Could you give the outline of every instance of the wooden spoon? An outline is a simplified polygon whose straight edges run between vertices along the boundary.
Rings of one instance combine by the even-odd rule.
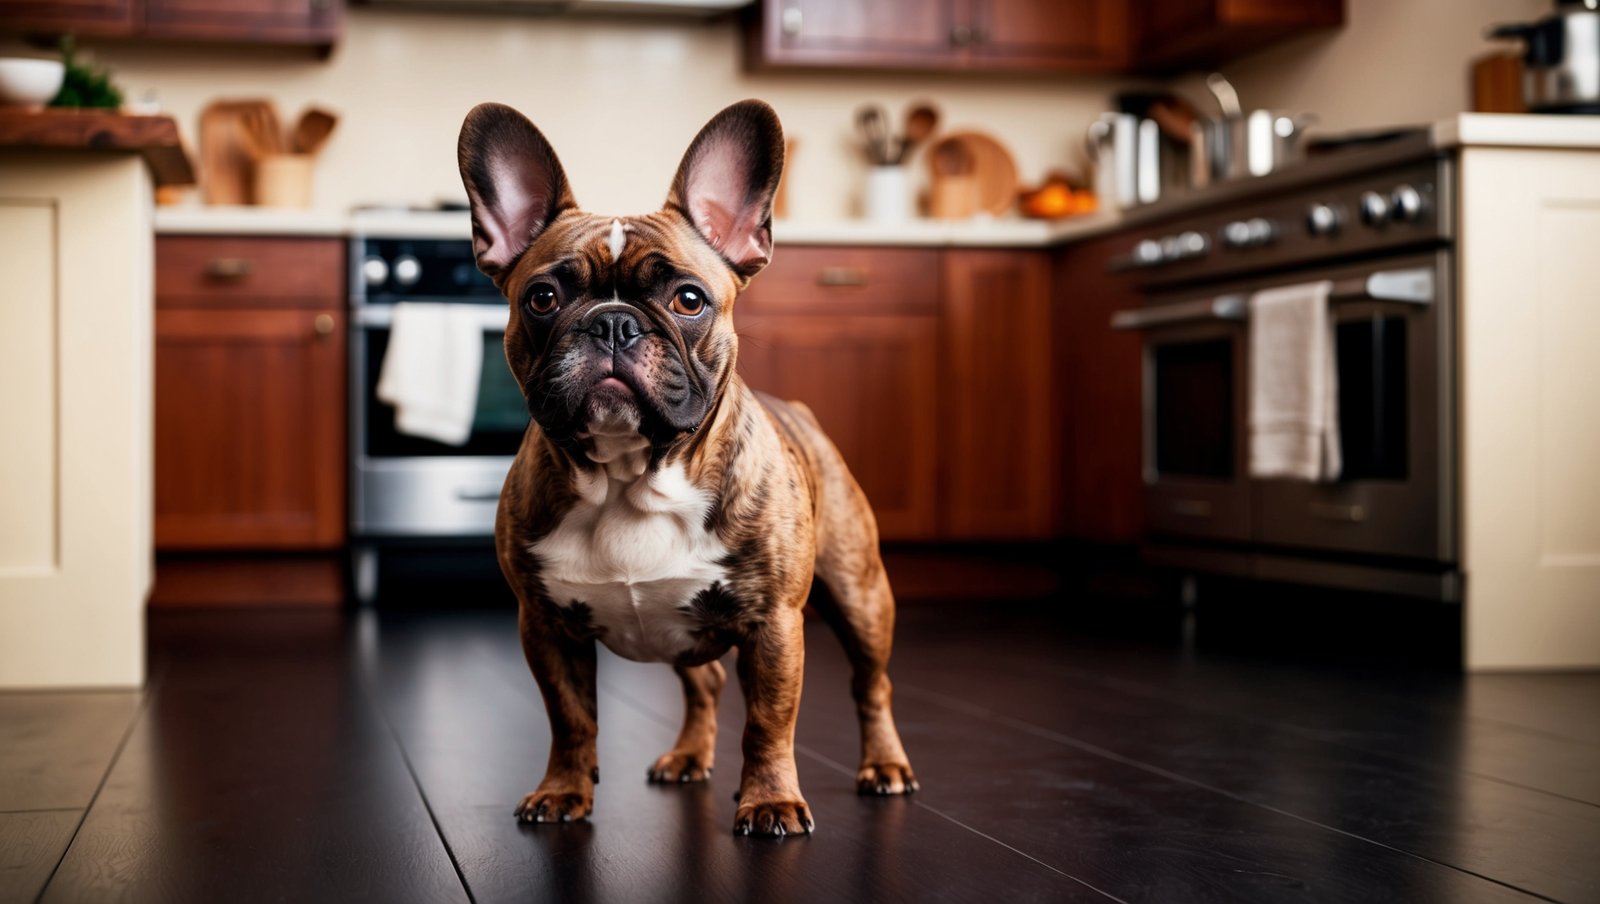
[[[927,102],[919,102],[912,105],[908,110],[902,142],[897,162],[903,164],[917,146],[931,138],[937,128],[939,117],[937,109]]]
[[[297,154],[316,154],[326,142],[337,123],[337,116],[323,109],[312,107],[302,113],[293,130],[291,141],[291,150]]]

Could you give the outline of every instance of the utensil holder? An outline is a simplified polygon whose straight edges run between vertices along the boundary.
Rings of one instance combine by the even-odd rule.
[[[912,195],[908,170],[902,166],[873,166],[867,173],[863,203],[863,209],[866,219],[882,223],[897,223],[907,221],[912,215]]]
[[[270,207],[293,208],[310,208],[312,201],[312,189],[315,158],[309,155],[291,154],[267,155],[256,161],[254,180],[254,200],[257,205]]]

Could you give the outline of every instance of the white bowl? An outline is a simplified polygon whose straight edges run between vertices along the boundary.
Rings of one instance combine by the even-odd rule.
[[[65,71],[63,63],[59,61],[24,58],[0,58],[0,105],[39,108],[48,103],[61,89]]]

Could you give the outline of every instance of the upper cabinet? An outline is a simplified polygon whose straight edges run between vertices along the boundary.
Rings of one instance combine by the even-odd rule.
[[[84,36],[161,40],[202,41],[236,44],[281,44],[310,46],[327,52],[337,42],[342,29],[344,0],[0,0],[0,32],[44,36],[68,33]]]
[[[756,0],[747,24],[748,63],[755,68],[1057,73],[1162,71],[1213,64],[1292,36],[1343,23],[1344,0],[873,0]]]

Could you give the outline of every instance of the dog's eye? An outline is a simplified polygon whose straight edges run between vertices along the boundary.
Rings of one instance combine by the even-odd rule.
[[[670,307],[672,311],[682,316],[691,317],[698,315],[705,307],[705,295],[698,289],[691,286],[685,286],[678,289],[673,298]]]
[[[526,292],[525,303],[532,312],[538,314],[547,314],[553,312],[558,306],[557,290],[551,283],[536,283]]]

